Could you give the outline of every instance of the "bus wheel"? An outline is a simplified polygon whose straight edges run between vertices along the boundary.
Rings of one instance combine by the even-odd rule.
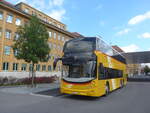
[[[109,93],[110,92],[109,88],[109,84],[107,83],[105,87],[105,95],[106,97]]]

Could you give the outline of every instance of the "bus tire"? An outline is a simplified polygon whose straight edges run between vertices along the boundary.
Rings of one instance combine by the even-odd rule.
[[[106,82],[105,89],[105,96],[107,96],[110,92],[109,84],[107,83]]]

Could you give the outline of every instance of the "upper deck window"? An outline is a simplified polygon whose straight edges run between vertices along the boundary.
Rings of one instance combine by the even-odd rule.
[[[95,38],[81,38],[83,39],[78,39],[69,41],[65,43],[64,50],[64,52],[76,52],[74,53],[83,52],[90,52],[94,50],[95,48]]]
[[[97,42],[96,46],[97,44],[96,49],[99,50],[104,53],[110,56],[114,55],[113,54],[113,49],[110,47],[112,46],[110,46],[103,41],[104,40],[98,39],[97,38]]]

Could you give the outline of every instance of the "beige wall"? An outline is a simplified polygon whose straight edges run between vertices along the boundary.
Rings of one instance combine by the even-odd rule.
[[[127,64],[127,72],[129,76],[135,75],[139,74],[140,68],[141,70],[141,65],[139,64]]]
[[[21,66],[23,63],[27,64],[27,71],[29,71],[29,64],[28,64],[22,60],[17,60],[14,56],[14,54],[12,49],[11,47],[10,55],[5,55],[4,51],[4,47],[7,46],[12,46],[14,42],[13,39],[14,41],[15,32],[17,31],[17,27],[19,27],[15,24],[16,18],[22,19],[21,20],[21,25],[25,24],[23,23],[29,20],[28,19],[21,15],[10,10],[4,9],[5,8],[0,8],[0,11],[3,12],[3,20],[0,20],[0,27],[2,30],[2,37],[0,39],[0,72],[4,71],[3,68],[3,64],[4,62],[8,62],[9,64],[9,68],[8,72],[13,72],[13,63],[18,63],[18,70],[16,71],[21,72],[22,70],[21,71]],[[42,69],[42,65],[46,65],[46,71],[44,72],[48,72],[48,65],[51,65],[51,67],[54,60],[54,58],[61,56],[62,56],[62,49],[64,44],[66,40],[72,39],[72,37],[68,36],[69,35],[62,33],[64,32],[59,32],[52,28],[48,27],[47,29],[52,32],[52,37],[49,37],[48,43],[50,43],[53,45],[52,49],[51,47],[50,55],[53,56],[48,62],[44,63],[39,63],[41,66]],[[8,14],[14,15],[13,16],[13,22],[11,23],[6,22],[6,18]],[[7,29],[11,31],[11,37],[10,39],[6,39],[6,35],[5,37],[6,31]],[[54,33],[56,33],[56,40],[54,37]],[[58,66],[61,66],[61,64],[59,61]],[[60,35],[60,40],[58,39],[58,35]],[[62,37],[64,37],[64,40],[62,40]],[[55,48],[54,44],[55,45],[57,46]],[[41,69],[40,71],[42,71]],[[58,69],[57,70],[58,72]]]

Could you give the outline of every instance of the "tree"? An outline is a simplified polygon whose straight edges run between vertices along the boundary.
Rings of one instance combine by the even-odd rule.
[[[48,59],[48,57],[50,50],[49,46],[47,42],[48,42],[48,38],[49,36],[46,28],[40,21],[36,16],[32,16],[29,22],[23,26],[21,26],[17,29],[17,33],[19,37],[15,42],[13,46],[13,49],[14,53],[18,53],[14,56],[18,59],[22,59],[26,61],[27,62],[32,64],[32,70],[31,68],[32,76],[32,87],[34,84],[34,78],[35,68],[34,70],[35,64],[37,64],[39,62],[46,62]]]
[[[146,75],[150,72],[150,68],[146,65],[144,68],[144,72]]]

